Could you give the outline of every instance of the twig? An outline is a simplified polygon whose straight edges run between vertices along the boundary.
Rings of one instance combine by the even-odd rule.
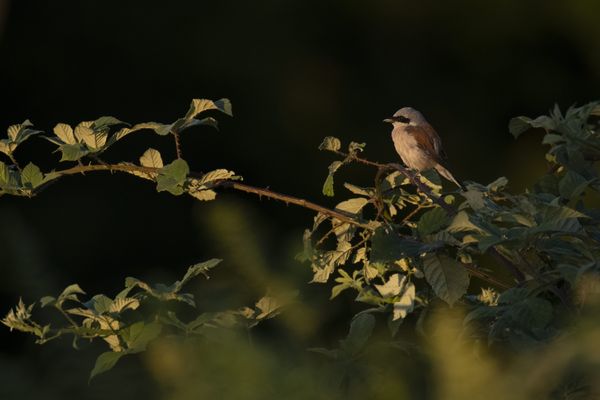
[[[492,284],[505,290],[510,288],[511,286],[502,282],[487,274],[481,270],[475,265],[471,264],[464,264],[463,262],[463,266],[468,270],[470,274],[482,280]]]

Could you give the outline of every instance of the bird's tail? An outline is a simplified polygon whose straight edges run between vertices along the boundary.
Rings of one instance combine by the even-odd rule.
[[[442,175],[442,176],[448,180],[453,182],[454,183],[462,190],[464,190],[464,186],[456,179],[454,177],[449,171],[440,164],[438,163],[435,167],[436,171]]]

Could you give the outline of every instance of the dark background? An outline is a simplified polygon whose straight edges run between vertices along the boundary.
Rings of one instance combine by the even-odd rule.
[[[397,160],[383,119],[407,104],[422,111],[443,139],[451,168],[459,178],[487,183],[504,174],[518,191],[544,168],[543,149],[534,135],[515,142],[506,130],[510,116],[544,114],[555,102],[563,107],[600,98],[600,3],[593,1],[416,2],[412,1],[119,1],[2,1],[0,9],[0,91],[3,105],[0,120],[2,129],[28,118],[39,128],[49,132],[58,121],[73,124],[108,114],[132,123],[148,121],[171,122],[185,113],[191,98],[231,98],[235,118],[218,115],[220,133],[206,127],[190,129],[183,136],[184,156],[194,170],[233,169],[249,183],[334,206],[336,200],[323,198],[320,190],[332,157],[316,149],[326,135],[367,143],[365,157],[379,161]],[[198,295],[207,307],[237,307],[257,299],[272,284],[297,287],[306,306],[301,312],[306,323],[289,335],[300,349],[339,338],[347,328],[347,309],[361,309],[346,297],[322,307],[329,295],[329,287],[309,285],[310,268],[293,260],[303,229],[312,223],[312,213],[240,193],[222,193],[216,202],[200,203],[190,198],[156,193],[152,185],[124,175],[91,174],[66,178],[34,199],[0,197],[0,311],[3,315],[21,296],[29,303],[76,281],[90,293],[116,294],[126,275],[166,282],[177,279],[191,263],[214,257],[225,258],[210,282],[197,282]],[[125,381],[144,382],[147,377],[138,359],[124,360],[124,366],[86,386],[87,375],[102,345],[72,352],[68,339],[39,347],[28,337],[0,329],[0,398],[64,398],[66,392],[78,398],[143,398],[156,393],[151,384],[120,384]],[[109,161],[135,160],[150,146],[160,149],[166,161],[174,155],[170,140],[147,132],[126,138],[107,153]],[[59,157],[48,142],[35,138],[16,151],[20,162],[34,161],[46,170],[55,168]],[[354,166],[341,173],[336,184],[338,200],[346,195],[340,183],[347,179],[367,185],[374,171]]]

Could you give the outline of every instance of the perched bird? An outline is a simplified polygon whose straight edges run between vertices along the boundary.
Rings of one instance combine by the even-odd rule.
[[[420,112],[410,107],[404,107],[399,110],[390,118],[383,120],[392,124],[393,128],[391,135],[396,150],[407,167],[420,171],[431,169],[433,168],[448,180],[456,184],[460,189],[464,188],[445,167],[441,164],[441,160],[446,157],[442,148],[441,139],[433,128],[427,121]]]

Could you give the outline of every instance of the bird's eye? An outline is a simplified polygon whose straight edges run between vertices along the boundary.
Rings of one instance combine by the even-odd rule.
[[[410,119],[406,117],[402,116],[397,116],[399,117],[396,117],[399,122],[406,123],[410,123]]]

